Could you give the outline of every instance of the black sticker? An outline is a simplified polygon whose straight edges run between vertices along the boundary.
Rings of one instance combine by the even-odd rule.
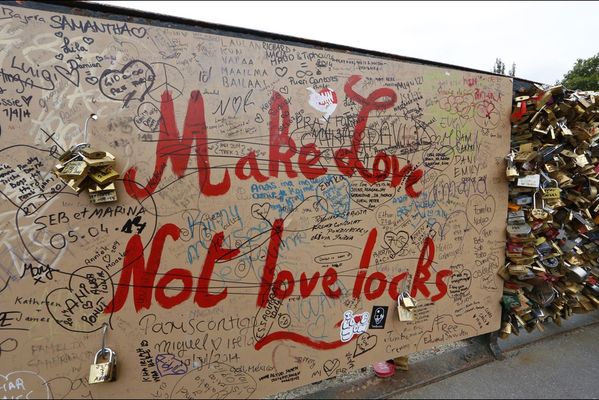
[[[370,322],[369,329],[384,329],[387,316],[388,306],[373,306]]]

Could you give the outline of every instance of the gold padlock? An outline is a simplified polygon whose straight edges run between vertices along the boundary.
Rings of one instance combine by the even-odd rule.
[[[507,179],[511,181],[518,177],[519,177],[519,173],[517,169],[515,168],[514,163],[514,159],[515,155],[512,151],[506,158],[507,161],[506,174]]]
[[[538,190],[534,192],[533,197],[533,208],[530,213],[530,220],[543,220],[548,219],[550,215],[548,212],[544,210],[544,202],[542,198],[541,200],[541,204],[542,202],[541,208],[537,208],[536,197],[539,192]]]
[[[89,384],[92,384],[108,382],[116,380],[117,357],[115,352],[109,348],[101,348],[96,354],[94,358],[94,363],[90,367]],[[108,353],[107,362],[99,363],[100,357],[104,357]]]
[[[417,306],[416,301],[409,295],[406,290],[399,295],[397,308],[399,316],[399,321],[413,321],[414,319],[413,309]]]

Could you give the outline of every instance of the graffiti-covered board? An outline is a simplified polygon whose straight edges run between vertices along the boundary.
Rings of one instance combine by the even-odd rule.
[[[371,363],[496,330],[499,326],[501,283],[495,272],[503,262],[506,200],[504,155],[508,152],[511,79],[496,76],[323,47],[252,33],[115,16],[94,11],[25,2],[23,6],[7,2],[0,7],[0,333],[0,396],[73,398],[246,398],[263,396],[357,370]],[[111,362],[105,355],[104,346],[116,353]]]

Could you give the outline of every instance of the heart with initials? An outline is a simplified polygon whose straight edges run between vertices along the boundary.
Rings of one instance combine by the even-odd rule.
[[[354,357],[361,355],[372,349],[376,346],[378,339],[376,335],[371,335],[366,332],[360,335],[359,335],[356,341],[356,347],[354,353]]]
[[[52,398],[47,382],[37,374],[31,371],[17,371],[4,375],[0,375],[0,387],[3,391],[3,398],[12,399],[24,399],[29,398],[44,399],[48,399]]]
[[[77,332],[90,333],[101,329],[104,323],[110,324],[112,313],[103,313],[113,297],[113,284],[110,276],[104,269],[94,266],[85,266],[74,271],[70,276],[68,287],[57,288],[49,293],[46,297],[46,306],[53,319],[62,327],[69,331]]]
[[[333,360],[328,360],[324,363],[323,367],[323,371],[327,374],[326,375],[330,377],[337,369],[340,365],[340,363],[339,359],[331,359]]]
[[[251,207],[251,215],[255,218],[261,220],[266,219],[270,210],[270,205],[269,203],[257,204],[259,203],[254,203]]]
[[[405,247],[408,243],[409,238],[409,234],[404,231],[400,231],[396,233],[389,231],[384,234],[383,238],[384,242],[394,254],[400,253]]]
[[[476,231],[480,233],[480,231],[491,223],[494,217],[496,204],[494,198],[490,195],[484,197],[478,194],[475,194],[469,197],[466,208],[467,219],[470,224]]]
[[[140,60],[133,60],[124,65],[120,70],[108,69],[103,72],[100,78],[100,91],[108,98],[121,101],[126,105],[132,100],[136,99],[143,101],[145,96],[151,89],[154,83],[156,76],[151,66]]]

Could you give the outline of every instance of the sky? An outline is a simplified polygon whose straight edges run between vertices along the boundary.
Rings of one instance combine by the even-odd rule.
[[[498,56],[506,65],[506,74],[515,61],[517,77],[552,85],[573,67],[577,59],[591,57],[599,52],[599,43],[596,39],[599,20],[599,2],[556,1],[546,2],[502,2],[465,2],[357,1],[93,1],[95,2],[203,21],[349,46],[482,70],[491,71]]]

